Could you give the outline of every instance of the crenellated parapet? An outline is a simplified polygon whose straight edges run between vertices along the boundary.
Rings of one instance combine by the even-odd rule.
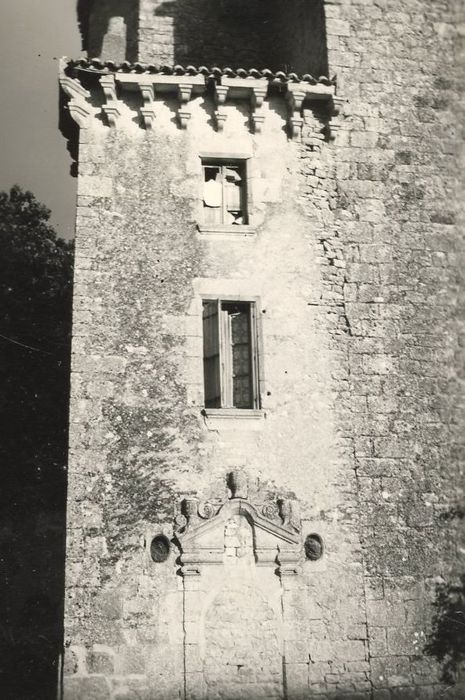
[[[148,130],[156,128],[157,104],[168,99],[177,103],[176,114],[179,127],[185,129],[190,122],[192,101],[201,96],[212,104],[214,129],[222,131],[228,116],[226,106],[234,103],[248,106],[250,131],[260,134],[265,118],[264,103],[276,97],[287,105],[287,125],[289,137],[299,141],[304,120],[303,110],[315,108],[327,118],[330,130],[335,126],[333,118],[340,112],[342,100],[336,92],[336,81],[325,77],[315,78],[308,74],[301,76],[266,70],[238,70],[188,66],[158,67],[152,65],[104,62],[84,59],[79,61],[62,62],[60,84],[69,97],[68,108],[73,119],[83,128],[88,127],[88,118],[100,114],[108,127],[115,128],[124,122],[121,118],[131,103],[131,111],[137,110],[139,126]],[[90,106],[90,93],[93,89],[101,93],[97,101],[101,106],[95,109]]]

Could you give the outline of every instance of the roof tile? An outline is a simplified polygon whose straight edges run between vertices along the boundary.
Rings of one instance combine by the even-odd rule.
[[[97,58],[82,58],[75,60],[68,60],[68,67],[98,73],[108,73],[112,72],[121,73],[174,75],[197,75],[201,74],[207,77],[219,79],[223,76],[245,78],[265,78],[271,82],[287,83],[292,82],[306,82],[312,85],[321,84],[329,86],[336,84],[336,77],[330,78],[323,76],[317,78],[307,73],[301,76],[294,72],[288,73],[280,71],[274,72],[266,68],[260,70],[255,68],[248,69],[227,67],[223,68],[215,66],[211,67],[203,66],[197,67],[190,65],[185,67],[181,65],[169,66],[160,66],[138,62],[132,63],[125,61],[121,63],[116,63],[112,61],[103,61]]]

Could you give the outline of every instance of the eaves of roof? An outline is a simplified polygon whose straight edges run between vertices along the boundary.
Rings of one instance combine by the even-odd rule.
[[[251,78],[256,79],[263,78],[275,83],[298,83],[305,82],[311,85],[321,84],[327,86],[332,86],[336,84],[336,77],[330,78],[325,76],[315,77],[309,74],[299,75],[293,72],[287,73],[280,71],[274,72],[266,68],[259,70],[254,68],[248,69],[224,67],[226,68],[201,66],[197,67],[190,65],[185,67],[181,65],[169,66],[158,66],[153,64],[133,63],[126,61],[119,63],[97,59],[82,58],[75,60],[66,60],[67,66],[71,69],[82,70],[97,74],[114,73],[144,74],[188,76],[203,75],[207,77],[219,80],[223,77]]]

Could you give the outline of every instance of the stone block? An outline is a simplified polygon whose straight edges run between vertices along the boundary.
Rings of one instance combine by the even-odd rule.
[[[327,25],[327,32],[329,36],[335,36],[348,37],[351,35],[350,24],[345,20],[333,18],[329,18]]]
[[[87,654],[87,668],[89,674],[95,674],[110,675],[114,673],[114,651],[107,651],[93,650]]]
[[[405,655],[416,656],[421,655],[425,641],[424,636],[419,635],[419,631],[412,628],[397,628],[393,629],[387,628],[387,637],[389,653],[396,656],[401,655]]]
[[[409,685],[411,680],[410,671],[410,666],[408,657],[400,656],[388,656],[386,657],[373,658],[371,661],[372,677],[372,682],[375,688],[394,687]]]
[[[363,132],[352,131],[350,137],[350,141],[352,146],[358,148],[374,148],[377,144],[379,136],[377,132],[371,131],[361,131]]]
[[[122,618],[123,606],[123,598],[120,592],[115,590],[110,590],[108,591],[102,591],[99,596],[98,601],[98,610],[100,615],[107,620],[117,620]]]
[[[382,627],[369,627],[369,651],[371,657],[386,657],[388,653],[387,637],[386,628]]]
[[[140,646],[119,646],[115,659],[115,673],[118,675],[122,675],[145,674],[146,670],[146,651],[144,647]]]
[[[373,700],[392,700],[391,690],[387,689],[374,689],[373,692]]]
[[[85,653],[85,649],[81,654],[75,649],[67,648],[65,650],[64,657],[63,672],[66,676],[75,674],[84,669],[83,656]]]
[[[109,682],[105,677],[101,676],[75,676],[69,677],[65,676],[63,684],[63,692],[65,700],[110,700],[111,695]]]
[[[94,198],[99,197],[110,197],[112,194],[113,186],[113,182],[110,177],[91,175],[81,175],[78,180],[78,196],[86,196]]]

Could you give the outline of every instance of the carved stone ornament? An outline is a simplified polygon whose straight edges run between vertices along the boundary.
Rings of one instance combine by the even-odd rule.
[[[144,101],[144,105],[141,109],[141,115],[146,129],[148,130],[152,128],[155,118],[154,102],[155,98],[155,92],[153,84],[144,84],[139,86],[141,91],[142,97]]]
[[[267,518],[271,520],[276,520],[279,516],[279,509],[277,504],[273,502],[269,502],[262,506],[262,514]]]
[[[177,112],[178,120],[181,127],[182,128],[187,128],[187,125],[191,117],[191,112],[187,109],[185,109],[179,108]]]
[[[198,512],[199,506],[199,500],[195,498],[186,498],[183,502],[183,514],[186,519],[186,529],[190,529],[195,525],[199,518]]]
[[[308,534],[305,539],[304,546],[305,555],[306,559],[312,561],[316,561],[320,559],[323,555],[324,551],[324,546],[322,538],[316,533]]]
[[[257,112],[255,112],[252,116],[252,121],[254,133],[261,133],[263,124],[265,120],[265,115],[261,113]]]
[[[279,501],[281,517],[283,522],[283,526],[288,529],[293,530],[296,532],[300,532],[301,527],[300,524],[300,518],[298,512],[298,507],[297,502],[290,499],[283,499]]]
[[[225,122],[227,118],[227,114],[217,109],[214,113],[214,118],[217,130],[219,131],[223,131],[224,125]]]
[[[90,94],[80,83],[77,79],[69,77],[65,74],[66,62],[62,59],[60,62],[60,76],[59,81],[62,89],[69,99],[67,106],[70,115],[80,128],[84,129],[88,128],[91,116],[93,116],[94,111],[89,102]]]
[[[331,119],[329,125],[329,137],[331,141],[335,140],[336,136],[342,125],[342,120],[344,112],[346,101],[345,99],[339,96],[334,95],[332,99],[332,112]]]
[[[227,116],[224,106],[228,103],[234,104],[240,101],[248,103],[250,107],[250,126],[257,135],[263,130],[267,113],[263,106],[274,87],[279,86],[277,94],[288,102],[288,130],[290,137],[297,140],[301,138],[303,122],[303,110],[306,105],[321,105],[329,118],[328,135],[331,140],[343,122],[338,115],[342,114],[345,100],[336,94],[335,79],[314,81],[289,75],[284,83],[263,75],[234,76],[229,72],[213,77],[199,70],[157,72],[116,70],[100,74],[100,83],[105,99],[101,109],[90,104],[90,93],[83,88],[78,79],[82,61],[77,66],[63,58],[60,66],[60,84],[69,99],[67,107],[73,119],[83,128],[88,128],[91,119],[101,111],[105,116],[109,125],[114,127],[123,122],[122,115],[134,109],[134,105],[127,98],[139,89],[142,97],[142,104],[139,109],[140,121],[148,131],[155,126],[158,101],[163,101],[167,95],[176,96],[178,101],[177,120],[181,128],[186,128],[191,120],[190,104],[196,97],[207,94],[213,98],[214,108],[213,121],[218,132],[223,130]]]
[[[328,106],[331,116],[338,114],[343,103],[343,99],[335,95],[335,85],[313,85],[303,82],[288,83],[287,90],[288,114],[288,127],[290,136],[294,140],[299,140],[301,136],[303,123],[302,113],[305,102],[316,103],[324,103]],[[334,137],[331,131],[333,124],[331,121],[330,138]]]
[[[106,116],[110,127],[115,127],[121,114],[120,104],[117,98],[115,79],[113,74],[110,74],[104,75],[100,78],[100,83],[106,98],[106,104],[102,105],[102,110]]]
[[[231,533],[232,522],[240,529],[240,523],[253,534],[251,554],[252,560],[257,566],[272,566],[280,577],[299,573],[302,554],[302,546],[297,506],[293,501],[286,499],[278,503],[270,501],[257,507],[248,500],[248,484],[244,472],[235,469],[228,477],[227,484],[231,493],[230,498],[222,504],[216,506],[211,503],[200,504],[198,499],[190,497],[182,502],[182,513],[186,522],[175,520],[179,528],[176,535],[181,551],[181,573],[185,576],[200,575],[204,566],[224,564],[225,559],[231,561],[231,556],[240,557],[244,555],[243,547],[238,545],[234,555],[231,543],[234,539]]]
[[[242,498],[246,499],[248,495],[248,483],[247,478],[243,472],[239,470],[233,470],[228,477],[228,485],[230,489],[231,493],[231,498]]]
[[[212,517],[216,514],[217,509],[214,506],[214,505],[208,502],[204,502],[206,503],[199,504],[198,511],[199,514],[202,519],[208,519]]]

